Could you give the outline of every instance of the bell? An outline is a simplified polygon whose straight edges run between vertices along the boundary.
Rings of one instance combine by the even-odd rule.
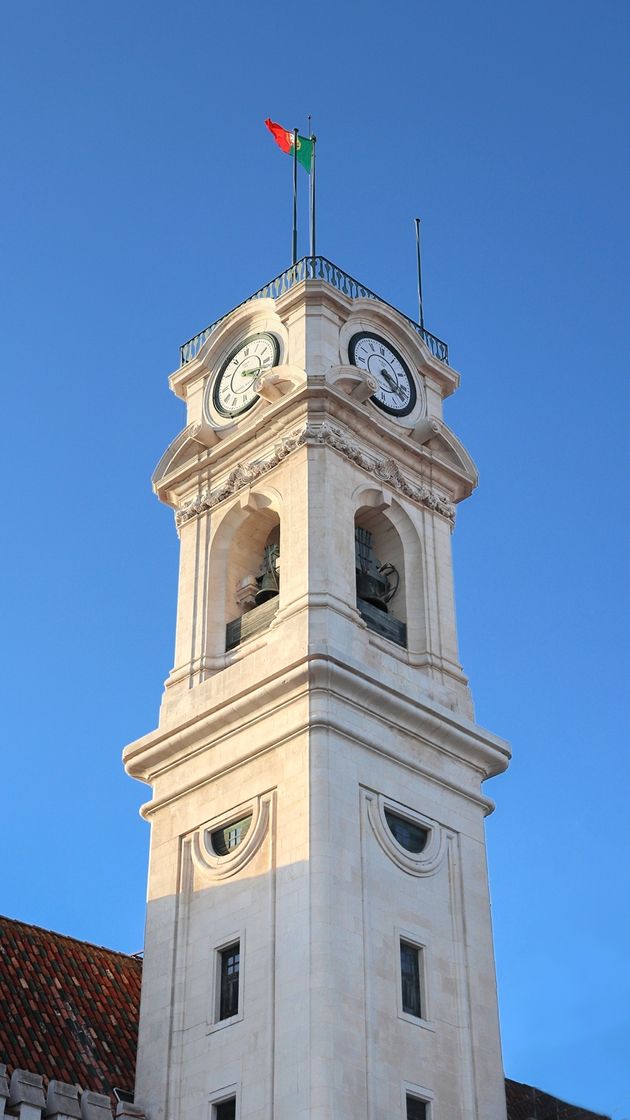
[[[262,576],[259,590],[256,592],[255,599],[256,607],[271,599],[278,596],[279,592],[277,577],[273,571],[267,571]]]
[[[356,589],[358,598],[387,613],[387,601],[386,597],[388,593],[389,587],[387,579],[376,576],[357,568],[356,571]]]

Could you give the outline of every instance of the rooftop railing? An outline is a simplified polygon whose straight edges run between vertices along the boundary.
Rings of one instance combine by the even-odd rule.
[[[289,267],[241,303],[180,346],[180,367],[194,359],[209,337],[232,312],[256,299],[267,298],[277,298],[300,282],[307,280],[322,280],[352,299],[363,298],[372,299],[394,310],[423,340],[434,357],[448,365],[448,348],[447,344],[394,307],[381,297],[324,257],[302,257],[296,264]]]

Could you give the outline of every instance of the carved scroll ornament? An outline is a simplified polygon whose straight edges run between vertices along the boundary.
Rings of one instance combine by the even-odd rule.
[[[276,444],[268,458],[256,460],[246,465],[240,464],[231,472],[223,484],[215,489],[207,488],[176,511],[176,523],[178,527],[198,515],[213,508],[234,495],[237,491],[251,484],[269,472],[299,447],[305,445],[325,445],[333,448],[362,469],[413,501],[432,509],[453,522],[455,515],[455,506],[443,496],[422,483],[417,486],[405,477],[396,461],[391,458],[380,458],[364,451],[350,440],[343,431],[326,422],[319,424],[308,424],[298,431],[284,438]]]

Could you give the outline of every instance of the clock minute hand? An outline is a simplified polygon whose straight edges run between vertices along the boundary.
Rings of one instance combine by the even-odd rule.
[[[381,375],[384,376],[389,385],[391,389],[398,397],[402,399],[403,395],[401,390],[399,386],[392,376],[385,369],[381,369]]]

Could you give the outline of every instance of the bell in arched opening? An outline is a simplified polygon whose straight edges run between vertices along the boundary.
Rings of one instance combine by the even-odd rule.
[[[355,528],[356,584],[357,598],[387,613],[389,603],[396,593],[400,582],[398,571],[391,563],[380,564],[374,554],[372,542],[372,532],[358,525]]]
[[[258,606],[279,595],[279,541],[268,539],[268,543],[265,545],[263,559],[257,578],[258,589],[255,595],[255,604]]]

